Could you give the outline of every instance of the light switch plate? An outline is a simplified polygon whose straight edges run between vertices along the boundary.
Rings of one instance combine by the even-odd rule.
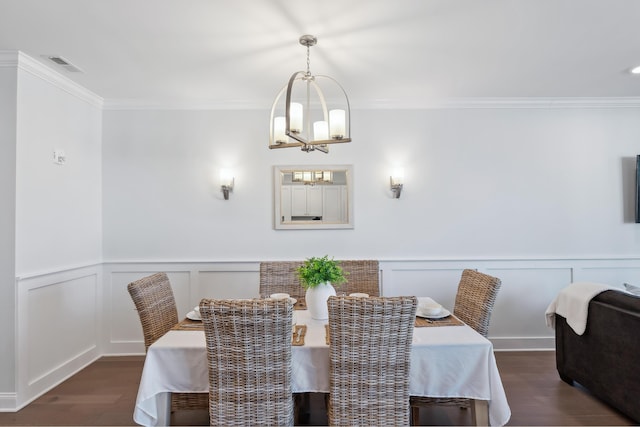
[[[66,162],[66,155],[64,151],[65,150],[54,150],[53,155],[53,159],[54,163],[61,165],[65,164]]]

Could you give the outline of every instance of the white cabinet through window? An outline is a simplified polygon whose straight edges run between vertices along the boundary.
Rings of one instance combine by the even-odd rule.
[[[341,223],[346,221],[347,212],[346,199],[346,186],[342,185],[336,185],[332,186],[323,186],[323,222]]]
[[[323,213],[322,186],[315,186],[301,185],[299,186],[291,186],[291,217],[320,217],[321,220]]]

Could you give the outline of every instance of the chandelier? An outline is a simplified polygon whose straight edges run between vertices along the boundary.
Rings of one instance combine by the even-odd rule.
[[[328,153],[328,144],[345,143],[350,142],[350,105],[346,93],[340,84],[334,79],[328,76],[320,75],[312,75],[310,71],[310,47],[316,45],[317,37],[310,35],[304,35],[299,38],[299,43],[307,48],[307,71],[297,71],[290,78],[287,85],[282,88],[275,99],[271,111],[269,149],[279,148],[300,147],[302,151],[309,152],[316,150]]]

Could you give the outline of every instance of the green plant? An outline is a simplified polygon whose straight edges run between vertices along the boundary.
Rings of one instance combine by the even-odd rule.
[[[337,261],[328,258],[328,254],[323,257],[312,257],[305,260],[303,264],[297,268],[297,273],[302,286],[306,289],[316,287],[323,283],[328,282],[337,287],[347,281],[345,276],[348,275],[348,272],[344,272]]]

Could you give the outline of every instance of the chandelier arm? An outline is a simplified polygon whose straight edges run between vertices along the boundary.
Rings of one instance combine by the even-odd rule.
[[[342,138],[344,139],[334,140],[325,140],[311,141],[307,143],[306,144],[306,145],[313,146],[320,146],[324,145],[335,144],[351,142],[351,138]]]
[[[299,71],[292,74],[287,85],[286,91],[285,108],[285,131],[286,135],[306,145],[306,141],[295,134],[297,133],[291,131],[290,122],[291,117],[291,113],[290,108],[291,104],[292,88],[294,83],[298,76],[302,79],[305,75],[303,71]]]
[[[311,82],[311,83],[316,91],[316,95],[317,94],[321,104],[322,108],[323,117],[325,121],[328,121],[328,110],[325,97],[324,98],[324,94],[317,83],[315,79]]]
[[[270,149],[289,148],[292,147],[305,147],[309,145],[298,142],[293,142],[295,143],[283,143],[269,146]]]
[[[319,75],[315,76],[329,79],[334,82],[337,86],[342,92],[344,96],[346,102],[347,110],[347,128],[348,130],[347,135],[351,136],[350,135],[351,124],[350,103],[348,96],[342,85],[335,79],[333,77],[325,75]],[[342,142],[350,142],[352,138],[347,138],[342,140]]]
[[[314,148],[319,151],[324,152],[322,153],[328,154],[329,150],[327,146],[326,148],[326,145],[315,145],[314,143]]]

